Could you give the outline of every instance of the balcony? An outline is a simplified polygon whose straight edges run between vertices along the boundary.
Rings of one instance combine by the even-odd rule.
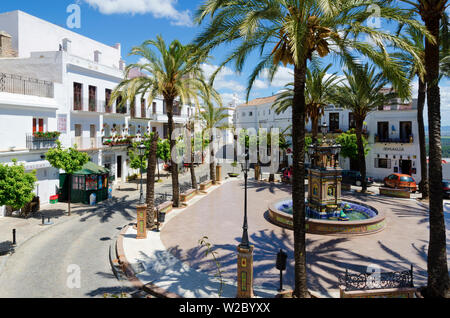
[[[101,138],[97,137],[74,137],[76,138],[72,138],[72,146],[75,147],[75,144],[78,150],[82,151],[97,150],[103,147],[101,140]]]
[[[94,99],[84,98],[80,98],[74,97],[76,98],[71,99],[71,109],[76,112],[85,112],[100,113],[105,112],[105,103],[101,101]]]
[[[106,147],[127,147],[131,146],[134,141],[136,137],[137,136],[113,136],[109,137],[103,137],[102,140],[102,145]]]
[[[47,150],[58,147],[57,146],[56,141],[57,141],[59,137],[59,133],[37,133],[33,134],[27,134],[26,137],[26,146],[28,150],[36,151],[41,150]]]
[[[10,74],[0,73],[0,92],[4,92],[16,94],[35,96],[42,97],[50,98],[54,98],[54,84],[51,82],[36,79],[23,76]]]
[[[375,143],[395,143],[406,144],[410,144],[414,143],[414,139],[413,135],[411,135],[408,137],[392,138],[380,137],[377,135],[375,135]]]

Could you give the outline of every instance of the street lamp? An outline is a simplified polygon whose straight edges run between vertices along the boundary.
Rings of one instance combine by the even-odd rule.
[[[249,161],[249,154],[247,151],[244,156],[244,161],[245,162],[241,163],[242,170],[244,173],[245,185],[245,189],[244,210],[244,217],[243,234],[241,242],[239,246],[240,248],[245,249],[250,249],[248,234],[247,210],[247,195],[248,183]]]
[[[321,127],[321,131],[323,135],[323,136],[324,141],[328,132],[328,125],[325,123],[323,123]]]
[[[145,153],[146,145],[145,147],[144,143],[141,143],[138,147],[139,151],[140,161],[140,195],[139,204],[142,205],[144,204],[143,183],[142,172],[143,161],[143,157]]]

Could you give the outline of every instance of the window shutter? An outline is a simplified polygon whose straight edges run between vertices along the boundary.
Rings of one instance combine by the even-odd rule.
[[[39,132],[44,132],[44,121],[43,119],[39,119]]]
[[[37,129],[36,130],[37,122],[36,118],[33,118],[33,133],[36,133]]]
[[[375,162],[374,166],[375,168],[379,168],[378,162],[378,158],[375,158]]]

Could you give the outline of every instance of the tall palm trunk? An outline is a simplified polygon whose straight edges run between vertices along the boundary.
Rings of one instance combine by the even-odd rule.
[[[171,171],[172,181],[173,207],[180,207],[180,191],[179,186],[178,169],[178,165],[175,161],[171,156]],[[168,136],[170,143],[170,147],[171,155],[174,154],[176,150],[176,140],[172,136],[174,130],[173,109],[174,99],[168,98],[166,101],[167,108],[168,124]]]
[[[197,181],[195,171],[195,163],[194,148],[192,148],[191,151],[191,161],[190,166],[191,180],[191,184],[193,189],[197,189],[198,185],[197,186]]]
[[[72,183],[73,177],[72,179],[72,174],[68,174],[68,183],[69,187],[68,192],[68,216],[71,216],[71,194],[73,186]]]
[[[357,118],[356,121],[356,129],[357,143],[357,147],[359,166],[362,180],[362,193],[365,193],[367,191],[366,168],[366,164],[364,147],[362,135],[362,131],[364,123],[364,119],[362,118]]]
[[[430,193],[429,208],[430,236],[428,252],[428,280],[427,295],[431,297],[445,297],[450,289],[450,282],[448,270],[446,247],[446,232],[443,208],[442,177],[442,159],[441,136],[440,90],[438,85],[439,69],[439,28],[441,16],[439,12],[429,12],[423,14],[422,17],[429,32],[437,39],[437,43],[433,44],[426,39],[425,57],[427,84],[428,117],[429,125],[429,135],[430,153],[429,158]]]
[[[293,210],[294,244],[295,272],[295,286],[294,295],[299,298],[304,298],[308,296],[306,273],[306,227],[305,204],[304,164],[305,156],[305,111],[306,107],[305,98],[306,66],[306,59],[302,65],[294,67],[294,93],[292,111],[292,119],[295,124],[292,128],[293,156],[293,173],[292,188]]]
[[[216,180],[215,165],[215,156],[213,146],[213,138],[211,135],[210,140],[210,145],[211,149],[210,158],[210,177],[212,181],[213,184],[216,184]]]
[[[155,227],[155,223],[156,219],[154,202],[155,192],[154,190],[157,161],[157,154],[156,156],[157,148],[158,136],[155,132],[151,141],[151,145],[148,158],[147,173],[147,191],[146,195],[147,213],[147,228],[151,230]]]
[[[419,78],[418,103],[418,122],[419,140],[420,152],[421,174],[421,181],[419,185],[420,191],[422,194],[422,199],[427,199],[429,195],[428,178],[428,169],[426,149],[426,140],[424,122],[423,114],[425,102],[426,92],[426,83]]]

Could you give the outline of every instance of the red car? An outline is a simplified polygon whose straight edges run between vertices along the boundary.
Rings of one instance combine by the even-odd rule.
[[[415,193],[417,190],[417,186],[415,181],[414,178],[409,175],[403,174],[395,173],[390,175],[384,179],[384,183],[385,187],[388,187],[398,189],[408,189],[412,192]]]

